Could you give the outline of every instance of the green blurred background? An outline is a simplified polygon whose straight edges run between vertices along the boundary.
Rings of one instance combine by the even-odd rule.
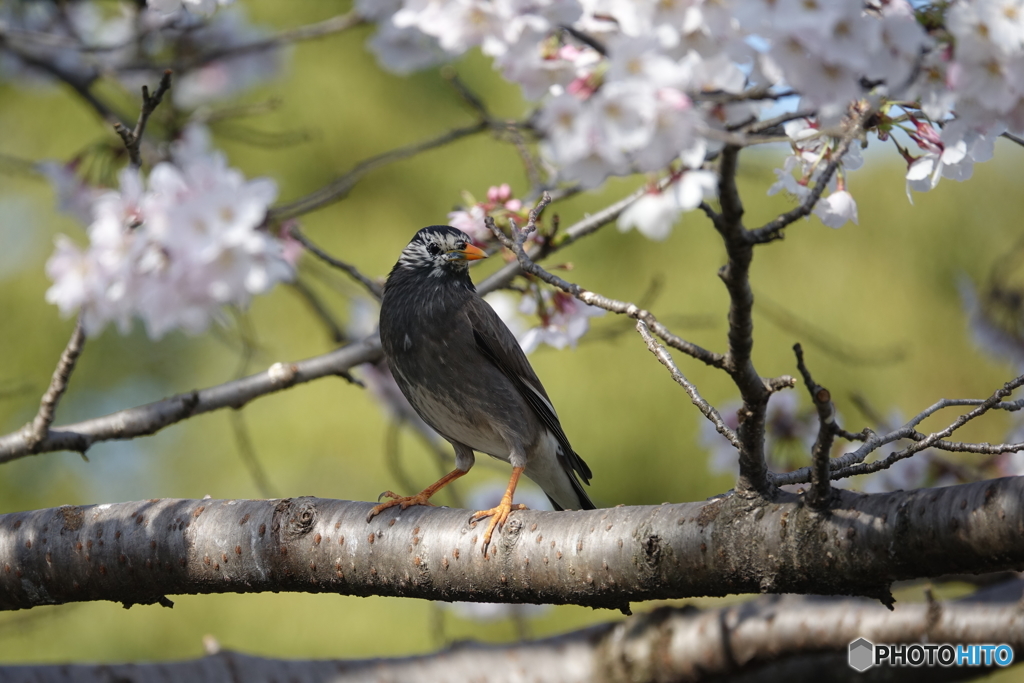
[[[814,218],[791,226],[785,240],[757,250],[752,275],[755,292],[831,336],[830,345],[862,357],[858,363],[812,343],[807,334],[757,313],[755,360],[761,375],[796,374],[791,345],[802,340],[817,380],[831,388],[849,429],[867,425],[845,398],[857,391],[880,410],[913,414],[940,397],[985,397],[1015,372],[972,345],[956,283],[963,277],[982,282],[993,262],[1018,242],[1024,205],[1019,181],[1024,151],[1007,143],[964,184],[943,179],[937,191],[906,201],[903,162],[888,150],[870,153],[866,167],[850,175],[849,187],[860,204],[860,225],[831,231]],[[174,597],[175,608],[81,604],[0,615],[0,662],[129,661],[200,657],[203,635],[212,635],[224,647],[267,656],[352,658],[425,652],[456,639],[508,640],[520,632],[510,621],[473,622],[419,600],[281,594]],[[285,201],[314,190],[368,156],[469,123],[472,117],[436,69],[405,78],[384,73],[363,46],[371,30],[363,28],[296,47],[282,76],[238,99],[249,104],[280,97],[282,107],[245,124],[261,132],[307,132],[309,142],[261,148],[238,140],[238,127],[215,127],[215,142],[247,176],[273,176]],[[698,432],[701,416],[624,320],[608,316],[595,320],[592,333],[573,351],[539,350],[531,359],[558,408],[567,432],[595,473],[591,496],[602,506],[701,500],[732,487],[729,475],[710,475]],[[199,338],[176,333],[154,343],[138,328],[127,337],[112,329],[88,343],[58,416],[58,423],[79,420],[232,379],[239,368],[243,328],[256,345],[250,371],[327,352],[333,346],[323,326],[291,288],[280,287],[256,301],[242,323]],[[240,456],[228,411],[188,420],[147,439],[94,445],[87,461],[72,453],[42,454],[0,467],[0,511],[168,497],[246,498],[261,495]],[[275,495],[367,500],[397,485],[384,463],[386,417],[365,391],[331,377],[257,400],[241,413]],[[514,148],[482,135],[369,174],[345,201],[301,218],[304,231],[331,253],[376,276],[385,274],[416,228],[445,221],[463,189],[482,197],[490,185],[506,182],[523,192],[526,181]],[[46,182],[4,171],[0,181],[0,430],[14,431],[31,418],[73,325],[43,300],[49,283],[42,270],[57,232],[85,241],[80,226],[54,209],[54,195]],[[725,254],[718,236],[699,212],[687,214],[667,242],[659,243],[610,227],[555,257],[573,263],[572,280],[614,298],[637,301],[657,278],[664,284],[650,308],[680,334],[713,350],[724,350],[727,298],[716,274]],[[0,83],[0,154],[35,160],[68,159],[89,144],[117,140],[81,101],[57,86],[20,88]],[[785,150],[778,148],[743,155],[741,184],[751,227],[790,207],[788,199],[764,195]],[[518,117],[526,110],[516,88],[499,79],[486,60],[474,54],[454,66],[499,116]],[[252,21],[279,29],[318,20],[348,9],[346,3],[277,3],[268,1],[244,3]],[[622,196],[644,181],[633,177],[554,206],[564,226]],[[552,635],[618,614],[558,606],[529,621],[530,636]],[[676,354],[680,367],[716,406],[738,397],[723,374]],[[354,287],[332,273],[309,281],[339,319],[346,320]],[[402,436],[402,461],[418,485],[434,481],[437,466],[415,437]],[[995,415],[964,431],[964,439],[1002,440],[1009,418]],[[506,481],[507,470],[481,463],[461,485],[462,494],[484,481]],[[128,111],[136,99],[109,90]],[[909,587],[899,597],[918,600],[922,589]],[[477,278],[499,265],[484,264]]]

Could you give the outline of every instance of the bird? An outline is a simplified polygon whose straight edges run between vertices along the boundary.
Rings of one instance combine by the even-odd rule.
[[[414,496],[400,496],[388,490],[380,496],[391,499],[372,508],[367,521],[388,508],[430,504],[429,498],[471,469],[477,451],[513,465],[506,492],[497,507],[472,513],[470,523],[491,517],[482,539],[485,554],[494,531],[502,527],[513,510],[527,509],[511,502],[521,474],[539,484],[556,510],[596,508],[579,481],[589,484],[593,472],[571,446],[548,395],[516,339],[491,306],[478,295],[469,273],[469,263],[488,256],[466,233],[447,225],[432,225],[419,230],[404,249],[384,284],[379,323],[382,350],[399,388],[422,419],[455,448],[455,469]]]

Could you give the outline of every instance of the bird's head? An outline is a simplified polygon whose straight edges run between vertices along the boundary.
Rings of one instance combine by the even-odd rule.
[[[396,265],[396,269],[404,269],[422,273],[434,277],[462,274],[467,271],[469,261],[487,258],[487,253],[473,245],[470,237],[460,230],[447,226],[429,226],[418,231],[412,240],[403,251]]]

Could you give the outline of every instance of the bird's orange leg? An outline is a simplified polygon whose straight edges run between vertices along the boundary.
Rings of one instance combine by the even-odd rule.
[[[425,489],[418,494],[411,496],[400,496],[390,491],[385,491],[379,498],[387,497],[392,499],[371,509],[367,516],[367,522],[382,511],[398,505],[402,510],[415,505],[425,505],[432,506],[433,504],[429,502],[429,498],[446,485],[467,473],[465,470],[455,469],[430,486]]]
[[[483,541],[483,549],[485,553],[490,542],[493,531],[502,526],[507,519],[511,511],[528,509],[524,504],[512,504],[513,495],[520,477],[524,470],[524,467],[514,467],[508,487],[498,506],[488,510],[475,512],[470,518],[471,523],[490,516],[491,520],[484,534]]]

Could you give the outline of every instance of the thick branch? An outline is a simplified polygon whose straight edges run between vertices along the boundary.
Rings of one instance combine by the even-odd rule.
[[[764,455],[764,439],[767,404],[771,391],[756,371],[751,356],[753,345],[753,324],[752,313],[754,298],[749,279],[749,273],[753,255],[753,246],[747,238],[747,231],[742,222],[744,209],[736,182],[740,148],[727,145],[722,151],[719,172],[719,199],[722,209],[720,214],[705,209],[723,240],[729,260],[717,273],[725,285],[730,298],[728,317],[728,352],[725,366],[740,392],[743,403],[739,413],[740,423],[737,433],[740,439],[738,490],[766,493],[770,487],[769,474]]]
[[[837,491],[829,516],[810,511],[802,496],[780,492],[774,502],[731,495],[708,502],[564,512],[516,511],[485,555],[480,552],[482,528],[468,526],[469,511],[418,507],[399,512],[386,511],[368,523],[364,519],[372,504],[305,498],[266,501],[164,500],[19,512],[0,516],[0,609],[22,609],[40,605],[95,600],[149,604],[175,594],[282,591],[417,597],[425,599],[570,604],[625,609],[631,601],[756,592],[788,592],[868,595],[890,603],[892,581],[949,574],[1019,570],[1024,564],[1019,530],[1024,523],[1024,478],[1007,478],[944,488],[871,495]]]
[[[1024,645],[1024,613],[1014,603],[1020,592],[1020,581],[1009,581],[999,602],[983,603],[971,596],[958,602],[899,605],[893,613],[874,603],[847,599],[765,598],[719,609],[662,608],[615,623],[604,623],[555,637],[505,645],[487,645],[463,642],[437,653],[397,659],[351,660],[273,660],[222,650],[197,660],[148,664],[106,665],[86,664],[0,667],[0,683],[107,683],[112,680],[127,683],[192,683],[302,681],[309,683],[361,683],[369,679],[424,683],[446,680],[471,680],[477,683],[512,683],[527,680],[539,683],[636,683],[759,680],[858,680],[864,675],[854,672],[847,663],[848,643],[863,637],[877,643],[1005,643],[1019,651]],[[977,667],[919,667],[899,669],[899,679],[904,682],[969,680],[986,671]]]
[[[349,369],[362,363],[376,360],[381,356],[379,341],[374,338],[355,343],[323,355],[292,363],[279,363],[258,374],[212,387],[177,395],[152,403],[127,409],[101,417],[51,429],[45,438],[33,445],[26,429],[0,437],[0,464],[37,453],[67,450],[84,452],[93,444],[100,441],[127,439],[152,434],[167,426],[196,415],[223,408],[240,408],[253,399],[322,377],[347,374]]]

